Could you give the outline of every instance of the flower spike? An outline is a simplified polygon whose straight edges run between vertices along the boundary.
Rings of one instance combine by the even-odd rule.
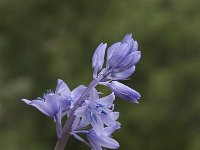
[[[58,79],[55,92],[49,91],[44,94],[43,98],[39,98],[31,101],[26,99],[21,99],[25,103],[36,108],[44,114],[53,118],[56,126],[57,137],[59,138],[54,150],[64,150],[64,148],[70,135],[74,136],[78,140],[84,143],[94,150],[102,150],[102,148],[117,149],[119,148],[119,144],[116,140],[112,138],[112,133],[120,128],[121,124],[117,120],[119,117],[119,112],[114,111],[114,101],[116,96],[133,103],[138,103],[141,96],[138,92],[127,86],[119,82],[121,80],[127,80],[135,72],[136,64],[141,60],[141,53],[138,49],[138,43],[132,38],[132,34],[126,34],[122,40],[111,45],[106,52],[107,44],[102,42],[96,49],[92,57],[93,81],[88,86],[80,85],[71,91],[67,85],[62,79]],[[103,85],[109,88],[111,92],[109,95],[105,96],[96,90],[96,85]],[[66,115],[67,119],[62,129],[62,118]],[[105,53],[107,53],[105,66],[104,64]],[[84,134],[87,139],[82,137],[78,134]]]

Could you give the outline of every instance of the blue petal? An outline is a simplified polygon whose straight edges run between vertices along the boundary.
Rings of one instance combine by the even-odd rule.
[[[109,136],[116,130],[120,128],[121,124],[119,122],[113,126],[109,127],[105,127],[103,130],[103,135],[105,136]]]
[[[127,43],[130,47],[131,50],[130,53],[133,51],[134,43],[134,41],[132,37],[132,34],[126,34],[122,41],[122,43]]]
[[[138,98],[139,100],[141,96],[140,95],[138,92],[123,84],[116,81],[112,81],[112,82],[107,84],[107,85],[111,90],[112,91],[119,97],[123,99],[127,100],[134,103],[138,103]]]
[[[105,44],[101,43],[96,49],[92,58],[92,66],[94,70],[94,74],[93,75],[95,79],[97,76],[98,70],[99,72],[100,68],[101,70],[104,62],[105,51],[107,46],[106,42]]]
[[[115,149],[119,148],[119,143],[117,141],[110,137],[110,134],[115,131],[115,130],[119,128],[119,126],[115,126],[110,129],[104,128],[103,131],[105,132],[100,135],[97,135],[94,131],[94,129],[91,129],[87,135],[87,137],[94,150],[102,150],[101,146],[102,147],[113,149]],[[108,130],[108,134],[107,132]]]
[[[52,93],[50,94],[48,94],[44,96],[45,101],[47,105],[48,105],[51,110],[51,111],[53,114],[54,115],[55,115],[59,112],[60,108],[60,102],[57,96],[58,95],[56,95]]]
[[[125,35],[122,41],[123,42],[130,42],[128,41],[132,40],[132,35],[133,34],[129,33]]]
[[[133,46],[132,52],[139,50],[138,49],[138,45],[137,41],[134,41]]]
[[[124,58],[124,61],[120,64],[120,68],[123,70],[131,67],[138,63],[141,57],[141,52],[140,51],[136,51],[132,53],[127,56],[125,60]]]
[[[61,112],[60,112],[54,117],[56,118],[54,118],[56,123],[56,127],[57,137],[60,138],[62,137],[62,130],[61,117]]]
[[[101,145],[100,146],[99,141],[95,133],[91,132],[90,131],[87,135],[88,140],[91,145],[93,149],[91,150],[102,150]]]
[[[79,126],[82,127],[80,128],[85,127],[90,124],[90,120],[88,115],[87,115],[85,117],[84,115],[81,119],[80,124]]]
[[[70,90],[67,85],[63,80],[58,79],[57,84],[56,91],[55,92],[56,94],[61,96],[63,100],[64,99],[71,99],[71,94]]]
[[[138,46],[136,41],[133,40],[132,35],[133,34],[125,34],[127,35],[123,38],[122,42],[125,43],[129,44],[130,45],[130,49],[131,49],[130,53],[136,51],[138,47],[136,46]]]
[[[80,121],[80,117],[76,117],[72,125],[72,131],[74,131],[78,129],[79,127]]]
[[[46,104],[47,103],[41,100],[33,100],[31,101],[26,99],[22,99],[22,101],[29,105],[36,107],[36,108],[46,115],[50,117],[53,117],[54,114],[53,114],[50,106]]]
[[[112,45],[112,46],[108,48],[107,55],[107,62],[106,67],[109,68],[110,66],[109,67],[111,57],[112,57],[115,52],[119,47],[121,44],[121,42],[118,42]]]
[[[135,70],[135,66],[133,66],[123,71],[118,72],[114,72],[112,73],[111,74],[108,78],[108,79],[115,80],[124,80],[131,76],[134,72]]]
[[[60,102],[60,106],[63,114],[62,115],[62,116],[66,115],[67,111],[69,111],[72,104],[72,101],[66,100],[61,100]]]
[[[98,103],[103,105],[104,106],[108,108],[111,108],[113,105],[113,101],[115,100],[115,96],[114,93],[111,94],[105,97],[103,97],[97,100]]]
[[[83,93],[85,91],[86,87],[87,86],[81,85],[79,86],[72,91],[71,93],[73,100],[73,101],[77,101]]]
[[[99,137],[98,138],[98,143],[103,147],[113,149],[118,149],[119,147],[119,143],[117,141],[110,137],[106,136],[101,136]]]
[[[103,114],[102,112],[101,117],[101,118],[104,124],[108,126],[112,126],[116,125],[117,122],[115,121],[117,120],[119,116],[119,112],[111,112],[107,114]]]
[[[74,114],[74,115],[78,117],[82,117],[86,115],[86,108],[89,106],[83,106],[81,107],[80,107],[77,109],[76,110]]]
[[[94,88],[92,88],[92,89],[89,96],[89,100],[92,101],[99,99],[99,95],[96,89]]]
[[[86,115],[85,115],[81,117],[76,117],[74,121],[72,126],[72,130],[77,130],[83,128],[84,128],[90,124],[90,120],[88,116]]]
[[[112,68],[117,68],[123,61],[129,53],[130,51],[130,45],[129,45],[126,43],[122,43],[118,48],[113,54],[109,61],[109,66]]]
[[[100,116],[95,114],[96,113],[91,113],[91,117],[90,115],[91,119],[91,124],[97,135],[100,135],[102,131],[103,127],[103,123]]]

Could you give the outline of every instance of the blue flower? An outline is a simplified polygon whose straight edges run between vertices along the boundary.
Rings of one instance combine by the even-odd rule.
[[[123,38],[122,42],[118,42],[114,44],[109,48],[108,47],[107,62],[106,67],[108,68],[112,68],[113,70],[122,71],[129,68],[133,66],[139,61],[141,56],[141,52],[139,51],[138,50],[138,46],[137,42],[133,40],[132,35],[133,34],[128,34]]]
[[[70,112],[76,103],[76,102],[78,99],[82,94],[86,87],[82,85],[79,86],[72,91],[70,91],[70,90],[65,82],[59,79],[58,79],[56,88],[55,93],[51,91],[45,94],[44,94],[43,98],[39,98],[31,101],[26,99],[21,99],[27,104],[35,107],[39,110],[46,115],[54,118],[54,122],[56,123],[56,127],[57,133],[58,138],[61,138],[62,134],[62,126],[61,121],[62,117],[66,114],[70,115]]]
[[[70,90],[67,85],[63,80],[58,79],[57,84],[56,90],[55,93],[57,94],[61,104],[62,115],[63,117],[66,113],[69,117],[69,115],[72,109],[76,103],[79,98],[82,94],[86,88],[84,85],[81,85],[74,89],[75,90],[70,91]]]
[[[109,47],[107,51],[107,58],[106,67],[107,71],[106,78],[104,78],[104,82],[106,80],[122,80],[126,79],[133,74],[135,70],[135,66],[139,61],[141,57],[141,53],[142,52],[138,51],[138,45],[137,41],[134,41],[132,37],[132,34],[127,34],[123,39],[121,42],[118,42]],[[105,44],[100,44],[94,53],[93,58],[93,67],[94,71],[93,73],[95,78],[97,77],[97,73],[101,71],[104,62],[105,50],[107,45]]]
[[[119,115],[119,113],[117,112],[112,112],[112,110],[110,109],[113,105],[113,100],[114,102],[115,97],[113,93],[105,97],[101,98],[100,99],[97,92],[94,88],[90,94],[89,99],[84,102],[81,108],[80,106],[75,112],[76,119],[74,123],[73,128],[74,130],[86,127],[87,125],[91,124],[95,131],[97,135],[100,135],[104,126],[104,124],[108,126],[113,126],[117,123],[116,121]]]
[[[88,132],[87,136],[88,140],[91,145],[93,149],[94,150],[102,150],[102,147],[107,148],[114,149],[118,149],[119,147],[119,143],[111,137],[111,135],[115,130],[120,128],[120,124],[118,124],[116,125],[111,127],[107,127],[103,128],[102,133],[99,135],[97,135],[94,129],[92,129]]]
[[[105,83],[107,87],[109,87],[111,91],[113,91],[115,94],[116,95],[121,98],[125,100],[127,100],[134,103],[139,103],[138,100],[139,100],[141,96],[138,92],[123,84],[117,81],[111,81],[113,82],[108,83],[110,82]]]
[[[107,68],[103,69],[102,68],[104,62],[105,50],[107,45],[105,44],[100,44],[97,48],[93,56],[93,62],[94,74],[94,78],[98,77],[97,73],[102,76],[103,74],[103,78],[100,80],[100,84],[108,86],[110,89],[112,91],[119,97],[126,100],[130,101],[134,103],[137,103],[141,96],[138,92],[121,83],[117,82],[119,80],[124,80],[129,78],[134,72],[136,67],[135,66],[139,61],[141,57],[141,53],[138,49],[138,45],[137,41],[133,41],[132,34],[125,35],[125,36],[121,42],[114,43],[111,47],[108,48],[107,53],[106,67]]]
[[[117,120],[119,116],[119,112],[114,112],[114,105],[115,95],[121,98],[133,103],[137,103],[141,96],[138,92],[123,84],[117,81],[128,79],[134,72],[136,68],[135,66],[139,61],[141,57],[141,53],[138,49],[138,43],[134,41],[131,34],[127,34],[121,42],[114,43],[113,45],[108,48],[107,53],[106,63],[104,66],[104,59],[106,51],[107,45],[106,43],[101,43],[96,49],[92,58],[93,76],[94,80],[86,87],[83,85],[78,86],[78,87],[71,91],[65,82],[59,79],[58,79],[56,88],[55,92],[49,91],[43,95],[43,98],[38,98],[32,101],[25,99],[21,99],[25,103],[36,108],[44,114],[48,116],[53,118],[56,125],[56,130],[58,138],[62,138],[58,141],[55,149],[62,147],[65,143],[63,141],[68,138],[71,133],[74,137],[87,145],[93,149],[91,150],[102,150],[102,148],[119,149],[119,143],[113,139],[111,134],[116,130],[120,128],[120,124]],[[110,95],[103,97],[99,97],[99,92],[94,88],[100,84],[107,86],[112,92]],[[63,128],[61,120],[66,114],[68,118]],[[79,134],[86,134],[88,141],[78,135]]]
[[[58,138],[61,138],[62,133],[62,129],[61,120],[62,116],[61,111],[60,102],[57,95],[52,92],[48,93],[43,95],[45,96],[43,98],[39,98],[35,100],[29,101],[31,100],[23,99],[21,100],[23,101],[27,104],[35,107],[39,110],[46,115],[50,117],[53,117],[54,119],[55,124],[56,122],[56,126],[57,134]]]

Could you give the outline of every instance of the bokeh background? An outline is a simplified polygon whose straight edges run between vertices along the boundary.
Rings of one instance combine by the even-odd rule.
[[[63,79],[69,86],[72,89],[81,84],[87,85],[92,79],[91,58],[95,48],[102,42],[106,42],[110,45],[115,42],[120,41],[126,33],[133,33],[133,37],[138,41],[140,49],[142,53],[142,58],[131,80],[125,82],[131,87],[141,93],[142,97],[139,105],[134,105],[118,99],[116,101],[116,110],[120,112],[120,121],[123,127],[114,134],[115,139],[119,141],[122,150],[200,150],[200,8],[200,0],[59,0],[55,1],[45,0],[0,0],[0,150],[48,150],[53,149],[56,141],[56,136],[55,127],[52,119],[47,117],[35,109],[24,104],[20,99],[25,98],[33,99],[39,96],[48,89],[55,89],[58,78]],[[87,150],[88,147],[71,137],[66,149],[69,150]],[[107,94],[109,93],[103,88],[99,88]]]

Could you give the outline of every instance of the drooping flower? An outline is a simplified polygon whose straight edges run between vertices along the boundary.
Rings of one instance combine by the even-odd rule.
[[[123,84],[117,81],[111,81],[113,82],[108,83],[110,82],[105,83],[107,87],[109,87],[111,91],[113,91],[115,94],[116,95],[121,98],[125,100],[127,100],[134,103],[139,103],[138,100],[139,100],[141,96],[138,92]]]
[[[91,150],[102,150],[102,146],[104,148],[114,149],[118,149],[119,147],[119,143],[115,140],[113,139],[111,134],[116,130],[120,128],[120,123],[116,123],[114,126],[108,127],[103,128],[101,134],[97,135],[97,134],[93,128],[88,131],[87,130],[71,131],[71,135],[72,135],[78,140],[84,143],[90,147],[93,149]],[[89,143],[84,139],[80,136],[77,134],[86,134],[88,139]]]
[[[112,110],[110,109],[113,105],[113,102],[115,98],[114,93],[102,98],[99,98],[97,91],[94,88],[90,94],[89,99],[84,102],[81,108],[80,106],[75,112],[76,119],[74,123],[74,129],[78,128],[82,128],[87,126],[87,125],[91,124],[95,131],[97,135],[100,135],[104,126],[104,124],[108,126],[113,126],[117,123],[116,121],[119,115],[119,113],[117,112],[112,112]]]
[[[52,92],[48,93],[43,95],[45,96],[43,98],[39,98],[35,100],[29,101],[31,100],[23,99],[21,100],[23,101],[27,104],[35,107],[39,110],[46,115],[50,117],[53,117],[54,119],[55,124],[56,122],[56,126],[57,134],[58,138],[61,138],[62,133],[61,116],[62,114],[61,109],[60,102],[57,95]]]
[[[120,124],[118,124],[116,125],[111,127],[107,127],[103,128],[103,129],[100,135],[97,135],[94,129],[89,130],[88,134],[87,135],[88,140],[91,145],[93,149],[94,150],[102,150],[102,147],[107,148],[114,149],[118,149],[119,147],[119,143],[111,137],[111,134],[116,130],[120,128]]]
[[[82,85],[79,86],[72,91],[70,91],[70,90],[65,82],[59,79],[58,79],[56,88],[55,93],[51,91],[45,94],[44,94],[43,98],[39,98],[31,101],[26,99],[21,99],[27,104],[35,107],[39,110],[46,115],[54,118],[54,122],[56,123],[56,127],[57,133],[58,138],[61,138],[62,133],[62,129],[61,120],[64,115],[67,114],[69,115],[76,102],[81,95],[85,89],[86,87]]]

